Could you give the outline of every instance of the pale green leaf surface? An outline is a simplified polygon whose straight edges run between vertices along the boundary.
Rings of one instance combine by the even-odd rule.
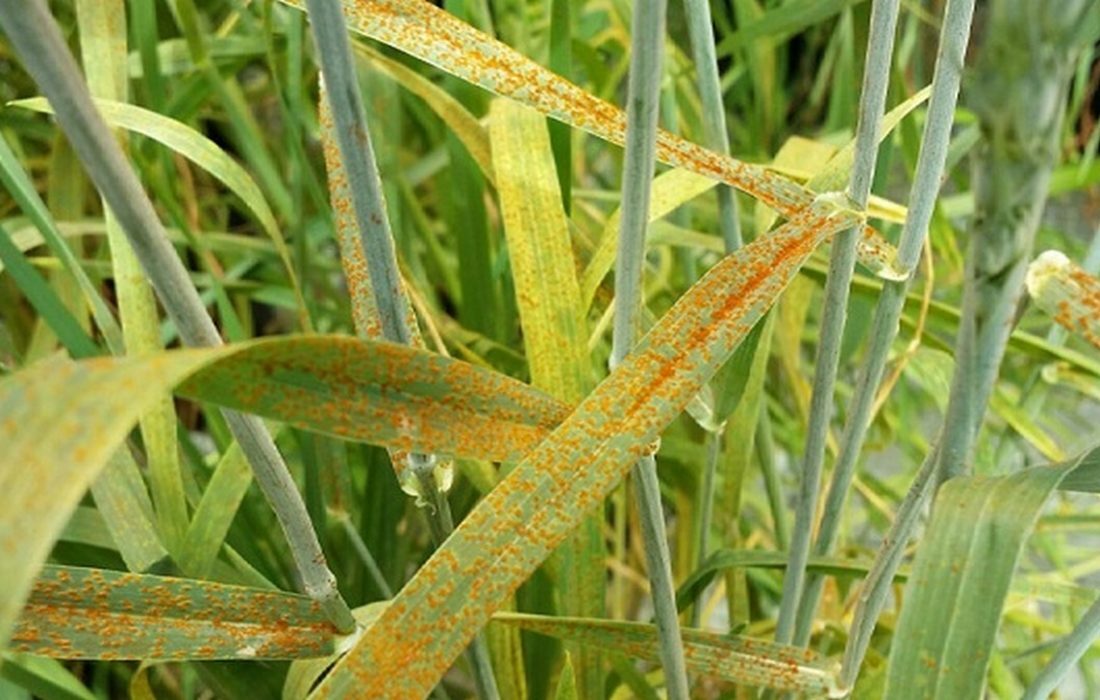
[[[1093,470],[1093,452],[1066,463],[1033,467],[1005,477],[962,477],[946,481],[934,503],[932,517],[913,566],[890,657],[885,695],[892,698],[973,698],[981,696],[1002,611],[1023,546],[1051,492],[1075,469]]]

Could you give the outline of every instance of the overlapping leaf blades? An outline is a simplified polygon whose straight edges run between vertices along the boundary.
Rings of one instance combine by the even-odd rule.
[[[588,511],[601,501],[636,459],[651,451],[661,432],[727,358],[780,293],[814,249],[830,235],[860,220],[835,197],[821,197],[772,235],[761,239],[721,261],[669,311],[612,373],[470,513],[459,528],[406,585],[383,614],[317,689],[318,697],[372,696],[421,697],[429,691],[469,641],[515,588],[530,575]]]
[[[532,107],[543,114],[615,144],[624,144],[626,128],[625,112],[582,89],[425,0],[344,0],[348,26],[354,31],[380,41],[498,95],[511,98]],[[810,205],[816,193],[761,165],[751,164],[714,152],[660,129],[657,135],[656,160],[731,185],[788,217]],[[893,266],[896,250],[872,228],[866,225],[859,240],[859,260],[875,273],[888,279],[905,278]],[[304,9],[304,0],[280,0],[289,5]]]

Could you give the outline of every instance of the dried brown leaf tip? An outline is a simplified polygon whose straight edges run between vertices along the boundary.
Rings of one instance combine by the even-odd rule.
[[[1029,267],[1026,279],[1028,291],[1038,307],[1051,315],[1056,322],[1100,348],[1100,280],[1088,273],[1062,253],[1055,250],[1048,250],[1038,256]]]

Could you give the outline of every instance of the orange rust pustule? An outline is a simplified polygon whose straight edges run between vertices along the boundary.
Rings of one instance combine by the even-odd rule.
[[[816,245],[835,232],[852,225],[852,217],[834,216],[831,206],[814,204],[771,235],[756,241],[720,262],[669,311],[621,364],[548,438],[539,444],[475,509],[413,578],[353,650],[319,687],[319,697],[351,691],[367,697],[417,698],[425,695],[494,611],[566,537],[580,519],[604,497],[725,360],[790,281]],[[690,337],[691,348],[681,346]]]
[[[625,141],[626,118],[623,111],[548,70],[509,47],[424,0],[353,0],[345,5],[349,25],[355,30],[396,48],[499,95],[516,99],[553,118],[619,145]],[[788,216],[811,203],[814,194],[797,183],[757,165],[748,164],[710,150],[661,130],[657,138],[656,158],[666,164],[685,168],[726,183],[751,195],[767,205]],[[303,0],[282,0],[301,8]]]

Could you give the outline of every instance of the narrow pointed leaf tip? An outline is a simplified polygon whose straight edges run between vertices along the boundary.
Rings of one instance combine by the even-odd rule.
[[[1100,280],[1089,274],[1058,250],[1048,250],[1039,255],[1029,266],[1026,277],[1026,283],[1029,294],[1035,301],[1037,306],[1050,315],[1054,321],[1082,337],[1096,347],[1100,348]]]
[[[489,618],[619,481],[632,464],[649,451],[663,431],[721,366],[783,290],[819,244],[838,231],[860,223],[860,217],[827,197],[814,200],[775,232],[724,258],[684,295],[607,378],[481,502],[408,583],[374,625],[315,691],[317,698],[372,697],[418,698],[427,694]]]

